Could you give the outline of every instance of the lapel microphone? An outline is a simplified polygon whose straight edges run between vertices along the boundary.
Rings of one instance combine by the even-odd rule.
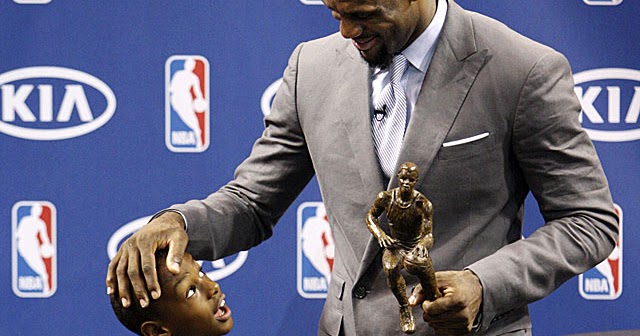
[[[387,106],[385,103],[382,107],[382,110],[374,110],[374,116],[375,120],[379,122],[383,120],[386,117],[387,113]]]

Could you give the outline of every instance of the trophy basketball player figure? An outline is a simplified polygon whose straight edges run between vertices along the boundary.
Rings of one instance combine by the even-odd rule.
[[[411,162],[406,162],[401,166],[397,175],[399,182],[399,187],[379,193],[376,198],[366,217],[366,223],[369,230],[376,238],[380,246],[384,248],[382,259],[384,271],[387,277],[387,283],[399,303],[401,330],[411,335],[416,329],[415,321],[408,303],[405,280],[400,272],[403,267],[409,273],[418,277],[426,299],[432,301],[442,296],[437,287],[434,270],[428,251],[433,245],[432,226],[433,208],[431,202],[423,195],[414,189],[419,173],[417,166]],[[378,224],[378,218],[385,211],[389,223],[390,235],[386,234]]]

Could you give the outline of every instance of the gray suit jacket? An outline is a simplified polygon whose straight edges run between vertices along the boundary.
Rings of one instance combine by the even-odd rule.
[[[413,161],[422,169],[418,189],[434,203],[434,246],[431,253],[436,270],[458,270],[469,268],[478,275],[484,287],[481,333],[496,334],[531,327],[526,305],[549,294],[567,279],[594,266],[609,255],[616,239],[617,223],[608,186],[592,144],[579,123],[580,105],[574,93],[570,66],[562,55],[515,33],[492,19],[466,11],[450,0],[446,22],[408,127],[398,163]],[[365,216],[377,193],[387,187],[375,156],[371,134],[370,70],[351,43],[337,34],[299,45],[292,54],[261,138],[257,141],[249,158],[237,168],[235,180],[207,198],[172,207],[185,213],[189,227],[189,251],[198,258],[216,259],[256,245],[271,235],[273,226],[315,173],[318,180],[336,244],[336,257],[329,291],[319,328],[320,335],[338,335],[341,328],[346,335],[401,335],[396,309],[390,314],[387,309],[398,305],[387,286],[380,266],[380,248],[365,226]],[[536,198],[546,223],[531,236],[521,240],[523,203],[530,190]],[[419,335],[432,332],[416,307]],[[455,145],[456,141],[487,133],[482,139]]]

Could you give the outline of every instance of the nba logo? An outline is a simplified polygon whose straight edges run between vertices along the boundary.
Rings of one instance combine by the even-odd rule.
[[[52,203],[44,201],[21,201],[14,205],[12,211],[12,285],[14,293],[19,297],[30,298],[44,298],[52,296],[57,288],[57,258],[56,235],[56,210]]]
[[[209,130],[209,64],[206,58],[200,56],[174,55],[167,60],[165,66],[165,142],[168,149],[173,152],[203,152],[208,148],[210,135]]]
[[[585,272],[579,276],[579,291],[581,296],[588,300],[614,300],[620,297],[622,290],[622,266],[623,262],[622,258],[623,254],[622,244],[623,238],[623,215],[622,210],[616,203],[615,210],[619,218],[619,233],[618,240],[614,249],[610,256],[594,268]]]
[[[322,202],[305,202],[298,207],[297,218],[297,289],[299,294],[305,298],[326,298],[333,265],[335,250],[335,246],[330,226],[324,206]]]

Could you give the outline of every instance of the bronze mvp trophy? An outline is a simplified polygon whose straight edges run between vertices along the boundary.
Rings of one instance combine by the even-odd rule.
[[[380,246],[384,248],[382,259],[384,271],[388,278],[387,282],[399,304],[401,329],[404,333],[411,334],[416,330],[415,320],[408,304],[405,281],[400,272],[403,267],[409,273],[418,277],[426,299],[432,301],[442,296],[437,287],[434,270],[428,251],[433,246],[432,226],[433,208],[431,202],[423,195],[414,189],[419,173],[417,166],[413,163],[407,162],[401,166],[397,175],[399,182],[399,187],[378,194],[366,217],[366,223],[369,230],[376,238]],[[386,234],[378,225],[378,218],[385,211],[389,223],[390,235]]]

